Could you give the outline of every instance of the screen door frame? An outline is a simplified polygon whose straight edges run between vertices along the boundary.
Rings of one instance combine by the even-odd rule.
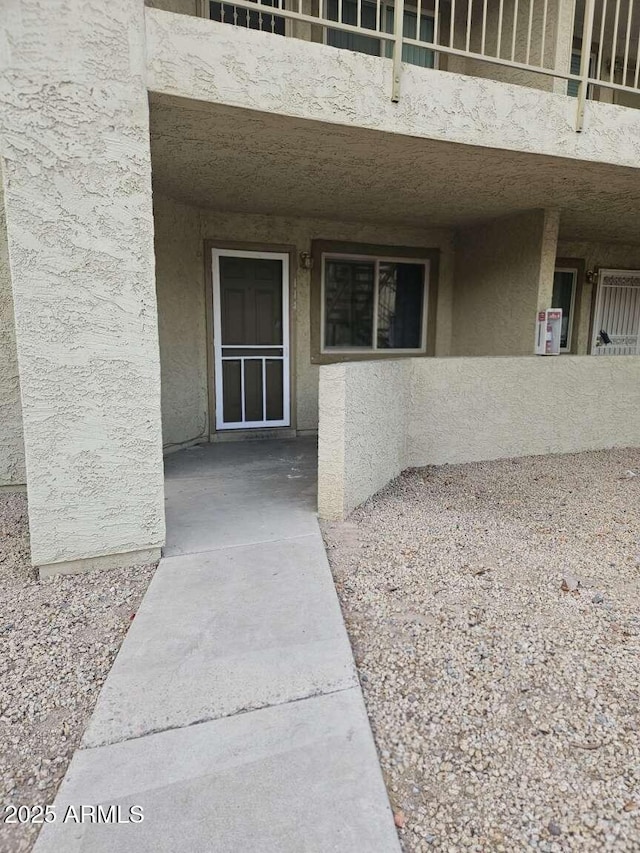
[[[288,252],[255,251],[219,248],[211,248],[213,323],[214,376],[215,380],[215,420],[216,430],[259,429],[291,426],[290,353],[289,278],[289,269],[290,257]],[[224,422],[223,393],[223,360],[233,360],[232,356],[222,356],[222,328],[220,262],[220,257],[233,257],[249,259],[264,259],[281,261],[282,267],[282,278],[281,282],[282,294],[282,346],[247,346],[235,345],[236,349],[256,349],[257,355],[237,357],[241,360],[241,381],[244,375],[244,363],[248,360],[262,360],[264,420]],[[266,391],[264,383],[267,360],[282,360],[283,369],[282,379],[283,387],[283,418],[279,420],[266,420]],[[259,350],[282,350],[279,356],[260,356]],[[241,390],[241,402],[244,409],[244,394]],[[234,348],[225,346],[225,350]]]

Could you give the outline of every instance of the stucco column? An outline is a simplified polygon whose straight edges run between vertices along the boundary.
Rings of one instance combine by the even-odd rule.
[[[462,356],[533,355],[537,312],[541,307],[550,307],[552,293],[559,220],[559,211],[535,209],[487,221],[459,230],[456,234],[456,247],[453,316],[452,354]]]
[[[140,562],[157,558],[164,536],[159,363],[154,268],[148,109],[144,72],[144,0],[3,0],[0,13],[0,139],[4,161],[5,204],[22,400],[32,560],[44,572]]]
[[[560,219],[560,211],[556,209],[546,209],[544,213],[541,238],[540,264],[538,294],[538,310],[553,307],[552,303],[555,266],[557,254],[558,239]]]

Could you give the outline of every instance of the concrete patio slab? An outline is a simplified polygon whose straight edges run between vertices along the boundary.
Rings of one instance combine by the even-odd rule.
[[[259,486],[264,483],[279,484],[286,480],[289,474],[302,474],[309,484],[315,485],[317,442],[316,437],[300,437],[302,438],[256,441],[223,442],[199,445],[168,455],[165,459],[165,482],[170,483],[175,479],[217,477],[223,478],[230,475],[237,480],[236,473],[240,471],[252,474],[248,482]]]
[[[95,746],[158,731],[357,685],[357,676],[322,541],[318,535],[166,559],[151,584],[105,684],[83,741],[83,746]]]
[[[36,846],[36,853],[246,853],[392,853],[400,850],[360,690],[352,689],[153,735],[106,747],[77,751],[55,803],[58,822],[46,826]],[[61,823],[68,804],[118,804],[124,817],[131,805],[143,806],[143,822],[115,825]]]
[[[170,456],[166,460],[165,492],[167,539],[163,552],[167,557],[265,541],[273,541],[317,532],[315,509],[316,503],[315,438],[282,441],[223,443],[195,447]]]

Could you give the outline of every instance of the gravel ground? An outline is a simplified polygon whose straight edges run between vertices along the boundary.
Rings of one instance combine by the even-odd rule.
[[[445,466],[407,472],[343,523],[323,527],[328,549],[404,851],[623,851],[640,851],[640,449]]]
[[[147,566],[55,578],[39,582],[29,564],[26,495],[0,492],[0,809],[11,803],[18,805],[44,805],[51,803],[94,706],[97,696],[156,566]],[[14,827],[0,822],[0,850],[13,853],[31,850],[39,826]]]

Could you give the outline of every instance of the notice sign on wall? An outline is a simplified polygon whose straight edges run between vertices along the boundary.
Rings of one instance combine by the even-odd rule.
[[[558,355],[560,351],[562,328],[562,309],[556,308],[552,308],[538,312],[536,336],[536,354],[543,355]]]

